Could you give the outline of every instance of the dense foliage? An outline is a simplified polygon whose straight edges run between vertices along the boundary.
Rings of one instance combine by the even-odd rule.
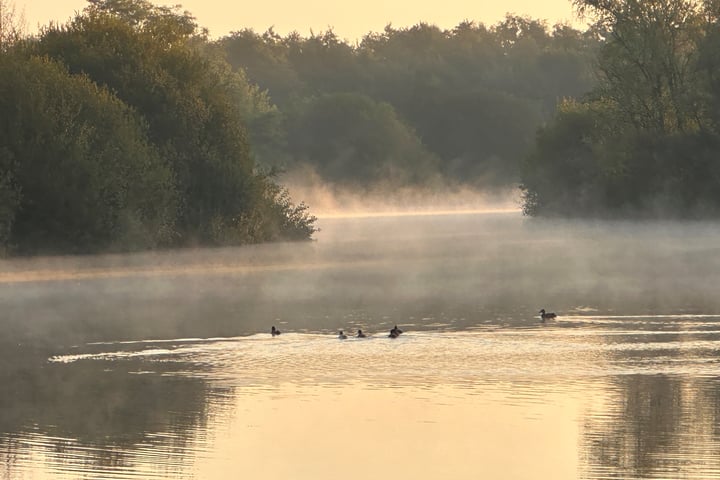
[[[509,188],[521,182],[525,213],[533,215],[720,215],[720,167],[716,158],[720,140],[720,8],[718,0],[574,0],[579,12],[596,21],[586,32],[514,15],[491,27],[467,21],[448,31],[425,23],[398,29],[391,26],[351,44],[329,31],[304,37],[294,32],[282,38],[271,29],[261,34],[245,28],[213,42],[190,14],[175,7],[158,7],[146,0],[95,0],[66,24],[46,26],[36,37],[25,37],[14,24],[7,0],[0,0],[0,221],[0,253],[83,252],[195,245],[225,245],[311,237],[315,219],[304,204],[294,205],[287,191],[275,182],[276,168],[311,172],[340,187],[397,187],[463,184],[484,188]]]
[[[524,210],[531,215],[715,216],[720,214],[719,110],[720,88],[720,4],[715,1],[662,0],[651,2],[636,0],[575,0],[576,7],[596,19],[595,29],[606,37],[598,56],[600,82],[582,101],[564,101],[553,120],[538,134],[536,147],[527,160],[523,174]]]
[[[53,252],[82,252],[206,244],[236,244],[273,240],[310,238],[314,220],[304,204],[295,205],[267,172],[255,170],[245,126],[271,116],[273,111],[265,96],[218,56],[190,15],[166,7],[156,7],[144,0],[91,0],[89,7],[66,25],[46,27],[36,39],[4,35],[0,55],[0,196],[0,249],[20,253]]]
[[[50,60],[34,57],[27,59],[4,54],[0,58],[0,107],[4,113],[0,119],[0,156],[2,209],[0,215],[0,244],[16,248],[20,251],[57,251],[74,252],[111,248],[153,246],[169,241],[174,224],[178,200],[171,170],[154,146],[149,143],[140,120],[127,106],[85,77],[69,75],[64,67]]]
[[[311,100],[305,108],[301,119],[297,119],[288,127],[288,148],[300,162],[314,164],[323,178],[346,186],[356,184],[377,184],[387,181],[391,186],[426,182],[437,170],[437,159],[427,152],[413,131],[399,119],[394,109],[386,103],[375,101],[365,95],[354,93],[323,94]]]
[[[351,45],[330,31],[303,37],[296,33],[281,37],[271,29],[261,35],[246,28],[217,41],[234,68],[244,71],[250,81],[260,86],[277,106],[273,135],[252,143],[265,153],[258,160],[291,169],[311,164],[325,181],[365,186],[391,171],[396,181],[407,184],[433,183],[439,175],[448,180],[484,187],[516,185],[522,160],[533,144],[536,128],[551,116],[559,99],[581,95],[594,85],[593,64],[598,44],[596,35],[561,25],[549,30],[544,22],[510,15],[504,21],[491,27],[466,21],[449,31],[425,24],[399,29],[388,26],[383,32],[367,34],[359,44]]]

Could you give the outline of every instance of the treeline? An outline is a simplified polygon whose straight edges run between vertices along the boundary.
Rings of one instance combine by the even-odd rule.
[[[8,2],[0,3],[0,199],[0,254],[65,253],[142,249],[162,246],[227,245],[276,240],[308,239],[314,231],[314,220],[304,204],[293,205],[286,190],[276,184],[271,171],[256,169],[245,126],[273,109],[264,93],[249,83],[243,74],[233,70],[188,13],[180,13],[177,8],[157,7],[144,0],[90,0],[88,8],[64,25],[49,25],[36,37],[22,36],[8,17]]]
[[[527,159],[523,173],[524,211],[529,215],[711,217],[720,216],[720,5],[718,1],[659,0],[650,2],[638,0],[575,0],[575,7],[597,20],[594,27],[605,39],[598,54],[599,84],[580,101],[572,100],[563,102],[553,120],[539,133],[535,149]]]
[[[492,27],[467,21],[448,31],[426,23],[400,29],[387,26],[383,32],[368,34],[354,45],[327,31],[305,37],[295,33],[282,37],[271,29],[261,34],[246,28],[216,41],[230,64],[266,93],[276,110],[256,116],[249,132],[259,161],[291,170],[310,167],[325,180],[343,186],[442,184],[459,182],[482,188],[515,186],[519,180],[521,161],[534,144],[536,129],[552,116],[559,100],[581,95],[595,85],[594,62],[600,39],[594,32],[582,32],[562,24],[549,29],[545,22],[518,16],[510,16]]]
[[[525,213],[533,215],[602,215],[644,212],[719,214],[717,150],[720,144],[719,1],[575,0],[577,8],[598,20],[586,31],[514,15],[491,27],[467,21],[447,31],[426,23],[369,34],[352,44],[330,31],[305,36],[243,29],[215,41],[180,7],[158,7],[146,0],[88,0],[88,7],[65,24],[48,26],[31,38],[13,30],[6,0],[0,2],[0,252],[15,254],[123,250],[192,245],[226,245],[310,237],[316,228],[306,205],[294,204],[275,176],[276,169],[310,171],[338,187],[365,188],[419,186],[438,188],[459,184],[485,189],[514,187],[521,181]]]

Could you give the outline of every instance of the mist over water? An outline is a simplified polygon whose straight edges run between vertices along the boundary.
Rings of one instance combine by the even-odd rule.
[[[438,185],[422,187],[418,186],[398,186],[392,183],[384,184],[380,182],[374,187],[353,187],[341,186],[326,182],[314,171],[307,166],[285,174],[281,177],[294,198],[299,198],[311,206],[314,213],[322,219],[338,218],[441,214],[516,212],[520,211],[521,199],[518,189],[504,186],[493,189],[489,187],[483,190],[453,183],[446,179],[436,178]]]
[[[588,222],[535,220],[493,208],[491,213],[335,216],[319,218],[316,240],[306,243],[102,256],[10,260],[0,263],[0,295],[5,347],[0,355],[0,379],[5,387],[0,398],[0,478],[227,478],[227,472],[251,478],[479,478],[720,478],[719,405],[720,298],[715,294],[720,278],[720,224],[685,222]],[[338,329],[352,335],[360,327],[370,338],[337,340]],[[558,319],[541,322],[538,309],[557,312]],[[406,332],[396,340],[386,336],[396,323]],[[271,324],[284,332],[279,338],[268,335]]]
[[[397,322],[429,330],[442,323],[444,329],[467,329],[498,322],[521,325],[536,321],[539,308],[557,311],[563,317],[576,314],[720,314],[720,302],[714,289],[720,279],[720,226],[706,223],[552,222],[525,219],[514,213],[328,218],[318,220],[319,231],[314,242],[107,256],[9,260],[2,262],[0,295],[8,328],[21,338],[88,341],[247,335],[267,331],[272,323],[297,332],[321,332],[359,328],[384,331]]]

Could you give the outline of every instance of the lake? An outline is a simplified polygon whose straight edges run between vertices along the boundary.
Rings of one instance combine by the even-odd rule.
[[[720,479],[720,223],[537,221],[513,212],[472,213],[321,218],[315,242],[118,255],[7,260],[0,262],[0,319],[4,329],[0,345],[0,479],[423,479]],[[558,313],[556,319],[541,321],[540,308]],[[405,331],[396,339],[387,336],[394,324]],[[271,325],[284,333],[272,338]],[[355,339],[358,328],[369,336]],[[350,336],[340,341],[339,329]]]

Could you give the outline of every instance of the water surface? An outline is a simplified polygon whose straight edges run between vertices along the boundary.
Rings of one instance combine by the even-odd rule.
[[[717,224],[548,223],[523,220],[516,214],[470,214],[434,216],[327,219],[315,243],[228,249],[11,261],[0,264],[0,298],[5,335],[0,363],[0,479],[139,478],[204,479],[237,478],[297,479],[378,478],[436,479],[720,478],[720,301],[714,293],[720,277]],[[338,329],[352,333],[359,327],[371,337],[337,340]],[[543,307],[557,311],[557,320],[541,322],[536,312]],[[396,340],[386,336],[395,323],[406,331]],[[273,324],[285,332],[275,339],[267,333]]]

